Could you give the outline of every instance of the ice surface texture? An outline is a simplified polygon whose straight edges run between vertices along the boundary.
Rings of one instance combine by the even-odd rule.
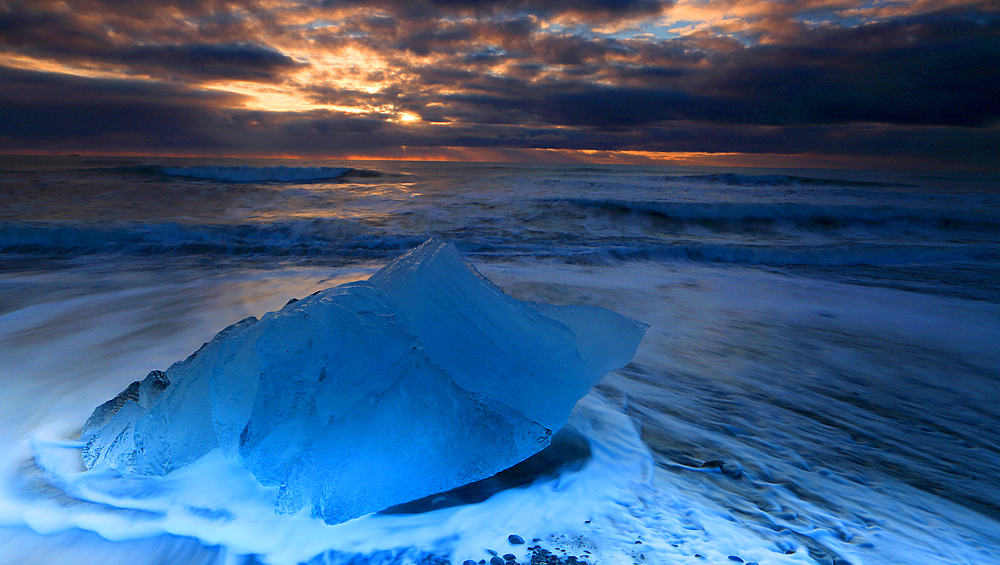
[[[520,462],[548,445],[552,433],[562,427],[574,405],[608,372],[630,362],[647,326],[598,307],[542,305],[511,299],[462,258],[453,245],[433,238],[385,267],[369,279],[324,290],[257,319],[248,318],[223,330],[194,354],[161,373],[157,370],[96,409],[84,428],[84,460],[89,468],[102,463],[123,473],[166,474],[216,449],[247,467],[262,485],[278,487],[276,512],[289,514],[306,511],[333,524],[485,478]]]

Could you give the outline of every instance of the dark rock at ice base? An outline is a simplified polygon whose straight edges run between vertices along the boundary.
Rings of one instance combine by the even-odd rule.
[[[581,433],[568,425],[554,433],[549,446],[513,466],[485,479],[457,487],[446,492],[438,493],[381,510],[382,514],[421,514],[439,509],[482,502],[502,491],[529,485],[539,480],[556,477],[566,472],[571,472],[580,468],[592,455],[589,442]]]
[[[157,371],[96,409],[84,428],[84,460],[88,467],[103,464],[127,474],[163,475],[216,450],[248,468],[262,485],[279,486],[275,512],[289,514],[305,511],[332,524],[487,478],[546,448],[553,433],[564,425],[573,407],[606,373],[631,361],[647,325],[593,306],[555,306],[519,301],[506,295],[461,257],[453,245],[432,239],[383,268],[368,280],[326,289],[257,319],[250,317],[223,330],[195,353],[162,373]]]

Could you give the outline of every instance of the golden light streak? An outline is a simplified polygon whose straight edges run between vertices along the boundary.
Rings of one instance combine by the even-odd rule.
[[[44,59],[13,53],[0,53],[0,65],[21,70],[62,74],[88,78],[119,79],[138,79],[149,78],[143,75],[127,74],[119,70],[111,68],[100,68],[63,63],[49,59]]]

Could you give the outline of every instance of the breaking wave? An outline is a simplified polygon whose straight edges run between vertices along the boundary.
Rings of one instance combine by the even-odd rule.
[[[381,259],[391,252],[408,249],[420,243],[420,237],[392,236],[373,233],[359,224],[346,220],[325,219],[296,221],[272,224],[210,225],[190,225],[171,222],[156,224],[140,223],[111,225],[0,223],[0,253],[66,257],[101,254],[191,256],[292,257],[328,256],[358,260]]]
[[[780,174],[769,174],[753,175],[730,173],[666,176],[663,180],[672,181],[695,182],[710,184],[722,184],[732,186],[849,186],[864,187],[905,187],[910,185],[898,183],[810,177]]]
[[[784,247],[695,243],[664,245],[631,245],[621,243],[616,245],[608,245],[588,251],[578,252],[567,258],[570,262],[588,264],[611,264],[628,261],[677,261],[695,263],[711,263],[777,267],[839,267],[905,265],[977,261],[1000,262],[1000,251],[988,246],[965,247],[960,251],[946,248],[906,247],[883,247],[872,245],[788,246]]]
[[[381,260],[418,245],[424,237],[391,232],[349,220],[315,219],[267,224],[239,224],[124,223],[113,225],[0,223],[0,253],[28,257],[70,257],[107,254],[132,256],[225,257],[287,260],[334,259],[350,261]],[[782,242],[776,245],[747,242],[722,243],[677,237],[595,238],[585,242],[570,236],[555,240],[544,237],[504,237],[502,230],[474,235],[446,229],[431,234],[454,240],[463,251],[481,257],[531,257],[576,263],[609,264],[634,261],[668,261],[776,266],[870,266],[939,263],[953,261],[973,261],[1000,262],[1000,249],[990,243],[950,245],[889,245],[877,242],[831,243]]]
[[[164,534],[198,538],[206,545],[223,544],[232,555],[226,563],[266,563],[278,565],[309,563],[460,563],[467,559],[490,559],[489,546],[515,553],[520,563],[529,563],[532,550],[506,541],[514,531],[553,550],[569,546],[561,533],[585,531],[613,562],[627,562],[637,553],[632,543],[621,541],[622,534],[638,537],[648,523],[659,519],[656,509],[636,510],[657,497],[651,479],[653,464],[651,453],[643,444],[633,421],[599,393],[581,400],[561,436],[541,459],[535,458],[487,480],[332,526],[304,515],[278,516],[273,511],[277,487],[263,487],[245,469],[226,460],[217,449],[187,467],[163,476],[123,476],[111,470],[84,471],[80,466],[80,442],[38,434],[31,441],[31,452],[8,479],[15,497],[0,496],[0,508],[11,525],[25,525],[44,534],[75,528],[93,531],[110,540],[134,540]],[[670,550],[673,539],[669,531],[648,531],[643,551]],[[737,547],[745,540],[724,540]],[[524,511],[534,508],[547,508],[548,512]],[[594,546],[576,547],[581,552]]]
[[[279,166],[265,167],[243,166],[189,166],[185,167],[155,167],[156,171],[164,175],[230,182],[294,182],[339,179],[349,173],[353,169],[338,167],[297,167]]]
[[[961,212],[923,208],[876,207],[813,205],[794,203],[763,204],[658,202],[605,199],[548,199],[540,202],[551,207],[565,206],[589,213],[613,216],[632,215],[663,222],[694,225],[710,228],[742,231],[758,227],[786,223],[805,230],[825,230],[855,227],[892,227],[897,228],[918,227],[942,231],[976,230],[1000,231],[1000,220],[995,215],[970,211]]]

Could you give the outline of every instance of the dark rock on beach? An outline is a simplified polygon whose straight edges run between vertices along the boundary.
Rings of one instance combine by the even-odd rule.
[[[559,557],[544,549],[536,547],[533,551],[530,560],[530,565],[589,565],[589,562],[571,555],[564,558]]]

